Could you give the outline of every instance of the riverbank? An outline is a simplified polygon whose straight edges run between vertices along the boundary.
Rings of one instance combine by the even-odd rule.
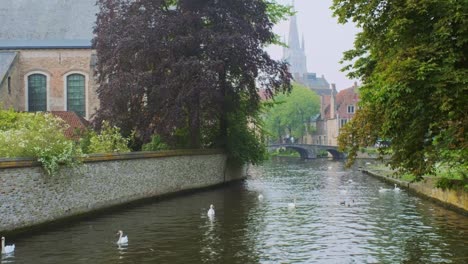
[[[246,178],[245,174],[241,167],[227,166],[227,156],[220,150],[176,150],[173,151],[125,153],[98,155],[92,155],[84,160],[82,164],[75,168],[63,168],[58,174],[53,176],[47,175],[39,165],[31,160],[23,159],[0,159],[0,233],[19,233],[29,229],[41,225],[88,214],[101,210],[145,199],[170,195],[214,186]]]
[[[391,175],[384,173],[385,172],[369,169],[362,169],[361,171],[366,174],[371,176],[376,177],[382,180],[393,184],[397,184],[398,186],[418,195],[431,200],[445,207],[453,210],[464,215],[468,215],[468,192],[461,190],[456,190],[444,189],[435,187],[437,179],[427,177],[423,180],[419,182],[410,182],[391,177]]]

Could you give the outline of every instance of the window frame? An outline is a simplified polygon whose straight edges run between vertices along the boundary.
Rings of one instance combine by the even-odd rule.
[[[341,119],[340,120],[340,128],[341,128],[349,122],[349,119],[347,118],[343,118]]]
[[[82,71],[70,71],[63,75],[63,81],[64,91],[63,89],[64,95],[64,111],[69,111],[68,102],[68,77],[76,74],[84,76],[84,88],[85,106],[84,104],[85,115],[81,117],[83,117],[88,120],[88,86],[89,78],[88,74]]]
[[[38,71],[31,71],[27,73],[24,77],[25,97],[25,110],[26,112],[30,112],[29,99],[29,77],[32,75],[38,74],[43,75],[46,77],[46,111],[50,111],[50,83],[51,75],[48,73],[44,71],[36,70]]]

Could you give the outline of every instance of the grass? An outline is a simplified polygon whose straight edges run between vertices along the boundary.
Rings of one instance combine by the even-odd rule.
[[[458,166],[452,167],[446,165],[442,165],[437,167],[434,174],[423,175],[426,177],[437,178],[436,187],[446,189],[462,189],[468,193],[468,177],[467,173],[468,169],[462,166]],[[413,174],[407,173],[397,175],[395,170],[390,169],[389,167],[382,163],[369,165],[368,167],[369,169],[377,172],[381,175],[388,177],[397,178],[403,181],[410,182],[414,181],[416,178]]]

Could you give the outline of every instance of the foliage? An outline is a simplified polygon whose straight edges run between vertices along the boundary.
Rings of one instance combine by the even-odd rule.
[[[81,156],[80,148],[76,147],[73,141],[66,138],[64,132],[67,127],[63,120],[55,117],[47,113],[17,113],[12,110],[5,111],[1,109],[0,114],[0,156],[9,158],[20,157],[27,157],[36,158],[42,165],[45,170],[48,174],[54,174],[59,168],[59,164],[72,165],[77,163],[76,157]]]
[[[5,131],[5,130],[16,129],[18,124],[15,122],[18,120],[19,114],[14,111],[13,109],[8,109],[10,110],[0,110],[0,130]],[[0,109],[4,109],[3,108],[0,104]]]
[[[128,147],[129,139],[122,136],[120,132],[120,128],[110,125],[108,121],[103,121],[100,133],[99,134],[93,131],[89,131],[90,139],[89,137],[88,153],[101,153],[124,152],[129,152],[130,150]]]
[[[229,114],[227,118],[228,125],[226,149],[229,155],[228,157],[230,161],[242,164],[249,163],[255,165],[260,163],[267,159],[268,155],[266,146],[265,131],[263,131],[263,123],[260,117],[260,111],[255,114],[248,112],[249,107],[244,106],[249,103],[248,100],[248,96],[244,96],[240,103],[241,104],[237,111]]]
[[[96,136],[96,134],[94,130],[88,129],[83,131],[80,134],[79,143],[82,153],[86,154],[90,153],[91,139],[94,136]]]
[[[423,174],[434,172],[434,165],[440,162],[458,166],[468,163],[468,18],[468,6],[465,0],[452,0],[448,1],[432,0],[413,1],[401,0],[392,1],[342,0],[334,0],[333,9],[341,24],[351,20],[363,30],[356,37],[354,49],[344,53],[344,60],[350,62],[344,69],[350,71],[349,76],[353,78],[361,78],[364,84],[360,89],[361,108],[340,136],[339,143],[342,149],[348,150],[350,158],[354,156],[359,147],[371,146],[380,138],[392,139],[390,165],[401,172],[410,172],[420,179]]]
[[[252,142],[254,135],[247,124],[260,110],[259,88],[264,88],[269,96],[290,90],[291,77],[286,63],[273,60],[263,49],[265,45],[276,42],[276,36],[272,31],[273,23],[284,16],[285,9],[273,1],[255,0],[181,0],[175,1],[155,0],[128,1],[124,0],[98,0],[99,11],[95,31],[96,37],[93,42],[98,54],[97,70],[99,78],[98,94],[101,104],[95,119],[98,125],[103,120],[109,120],[111,124],[120,127],[124,135],[129,135],[132,130],[143,143],[150,142],[152,134],[158,134],[165,143],[172,147],[189,147],[193,148],[208,147],[225,148],[236,153],[229,153],[241,160],[256,162],[262,154],[258,147],[262,142]],[[229,140],[237,142],[237,147],[244,149],[258,149],[258,155],[249,155],[248,159],[241,157],[242,153],[236,152]],[[233,122],[235,113],[244,113],[238,123]],[[237,130],[238,135],[232,133]]]
[[[143,145],[142,150],[145,151],[153,151],[164,150],[168,149],[168,146],[162,140],[160,136],[155,134],[151,137],[151,141],[148,143]]]
[[[273,140],[280,140],[285,133],[288,133],[296,138],[302,138],[307,131],[311,131],[310,123],[313,116],[319,113],[320,105],[320,99],[316,93],[306,87],[299,84],[295,83],[292,92],[288,95],[279,95],[275,97],[275,104],[265,112],[265,127],[269,132]]]
[[[293,15],[294,13],[292,10],[292,6],[287,6],[279,4],[274,0],[264,1],[267,5],[266,11],[268,16],[270,20],[273,24],[276,24],[284,20],[288,17]]]

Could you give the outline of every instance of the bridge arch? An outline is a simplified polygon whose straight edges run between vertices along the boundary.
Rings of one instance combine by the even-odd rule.
[[[315,145],[301,144],[270,144],[268,149],[276,149],[281,148],[290,149],[298,152],[300,155],[302,159],[313,159],[317,158],[317,154],[320,150],[324,150],[331,154],[334,160],[335,159],[342,159],[346,157],[344,153],[338,151],[338,148],[334,146]]]
[[[311,158],[310,155],[309,151],[305,149],[300,147],[290,146],[286,146],[285,149],[289,149],[294,150],[300,154],[301,159],[309,159]]]

